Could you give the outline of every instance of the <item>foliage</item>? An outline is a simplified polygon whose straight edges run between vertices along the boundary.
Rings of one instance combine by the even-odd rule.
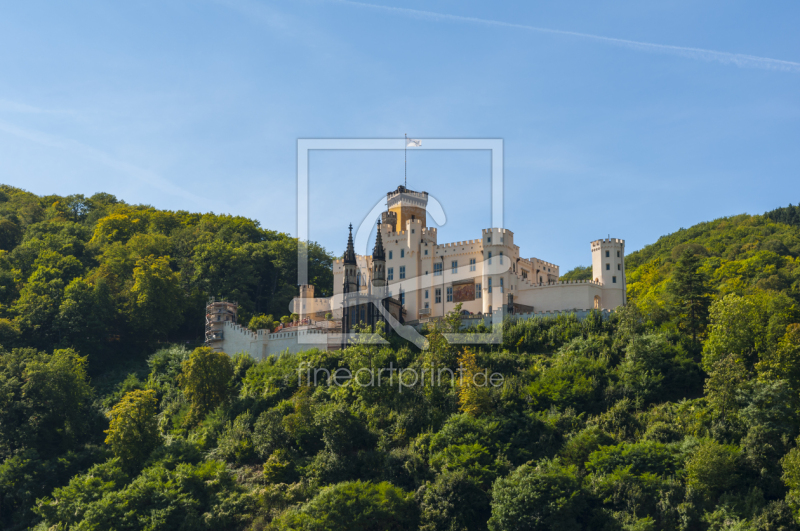
[[[271,328],[295,294],[297,241],[241,217],[164,211],[125,203],[107,194],[41,197],[9,187],[0,187],[0,470],[0,525],[3,529],[256,530],[276,529],[569,530],[795,530],[800,516],[800,227],[794,222],[796,207],[762,216],[735,216],[684,229],[626,257],[628,305],[614,312],[527,319],[509,318],[502,324],[503,343],[460,350],[443,337],[461,326],[457,311],[424,329],[429,347],[422,351],[381,330],[389,345],[354,344],[338,351],[312,349],[256,361],[244,352],[232,357],[195,344],[202,337],[203,306],[211,296],[238,300],[240,321],[255,329]],[[311,244],[309,278],[323,297],[330,293],[330,255]],[[421,370],[445,372],[440,382],[404,386]],[[502,374],[502,385],[482,386],[483,372]],[[383,382],[369,385],[368,369],[382,369]],[[354,379],[332,377],[335,370],[359,375]],[[591,268],[578,268],[568,278],[589,274]]]
[[[273,522],[273,528],[277,530],[288,530],[375,531],[379,530],[398,531],[415,528],[418,520],[417,510],[412,495],[386,482],[376,483],[356,481],[341,483],[322,489],[318,495],[298,508],[289,510]]]
[[[563,466],[557,461],[544,460],[535,466],[527,464],[518,468],[506,478],[499,478],[493,488],[492,515],[489,521],[489,528],[493,531],[520,530],[581,529],[578,520],[584,507],[584,501],[581,495],[581,481],[574,466]]]
[[[224,402],[228,397],[229,382],[233,376],[233,368],[229,357],[224,352],[217,352],[208,347],[198,347],[192,353],[188,359],[182,362],[182,372],[179,381],[185,395],[191,406],[186,422],[192,424],[201,420],[209,413]]]
[[[108,414],[110,421],[109,428],[105,431],[108,435],[105,442],[110,445],[115,455],[126,466],[136,467],[143,463],[150,454],[158,445],[160,441],[156,420],[156,393],[152,390],[135,390],[123,396]]]

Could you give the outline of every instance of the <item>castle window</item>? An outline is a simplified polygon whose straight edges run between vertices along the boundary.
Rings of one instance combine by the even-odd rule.
[[[499,255],[499,259],[501,266],[503,263],[503,252],[500,252]]]
[[[393,257],[393,251],[390,250],[389,253],[389,259],[391,260]]]
[[[492,263],[492,251],[488,252],[488,264],[491,265]]]
[[[406,277],[406,275],[405,266],[400,266],[399,277],[401,279],[405,279]]]
[[[455,260],[451,262],[451,265],[452,273],[457,273],[458,268],[458,264],[457,260]]]
[[[424,303],[424,308],[427,308],[425,309],[429,308],[429,303],[427,302]]]
[[[434,276],[441,276],[442,274],[442,263],[434,263]]]
[[[504,242],[504,238],[502,235],[500,238],[500,243],[503,243]]]
[[[447,287],[447,302],[452,302],[453,300],[453,288],[451,287]]]
[[[607,249],[605,252],[605,256],[608,257],[610,257],[610,253]]]
[[[399,294],[401,306],[405,304],[405,294],[401,289]]]
[[[492,293],[492,277],[488,278],[488,283],[487,285],[488,293]]]
[[[470,267],[470,271],[476,271],[476,259],[472,258],[474,259],[470,259],[470,263],[469,261]]]
[[[393,280],[393,267],[389,267],[388,270],[387,280]]]
[[[429,298],[429,290],[424,290],[424,298],[427,299]]]
[[[491,243],[491,237],[487,237],[487,243]]]
[[[620,257],[620,251],[617,251],[617,257]]]
[[[428,251],[426,248],[424,251],[424,255],[428,256],[426,255],[428,255]]]
[[[617,282],[617,278],[618,277],[614,276],[612,278],[612,283],[616,283]]]
[[[606,270],[610,270],[610,265],[608,262],[606,265]]]
[[[482,285],[481,283],[477,283],[475,286],[475,298],[477,299],[482,298]]]
[[[503,293],[504,279],[502,278],[500,278],[500,292]]]
[[[440,288],[436,288],[435,291],[435,303],[441,303],[441,290]]]
[[[358,272],[357,273],[357,278],[356,276],[357,283],[357,287],[361,288],[361,275],[360,271]]]
[[[404,254],[404,249],[401,249],[401,258],[404,258],[405,252]]]
[[[414,220],[415,219],[415,215],[411,215],[411,219]]]
[[[618,264],[618,270],[621,270],[621,264]]]
[[[412,229],[411,232],[413,235],[415,233],[415,229]]]

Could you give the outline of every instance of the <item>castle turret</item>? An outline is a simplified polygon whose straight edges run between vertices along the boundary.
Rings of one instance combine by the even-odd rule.
[[[625,284],[625,267],[624,263],[625,241],[617,238],[608,238],[591,242],[592,256],[592,280],[601,283],[603,287],[602,299],[595,302],[595,307],[611,309],[624,305],[626,301]]]
[[[343,270],[344,274],[343,283],[343,293],[349,293],[357,291],[357,282],[358,268],[355,255],[352,234],[352,223],[349,226],[349,233],[347,247],[343,259]]]
[[[407,189],[405,186],[399,186],[396,190],[387,194],[387,205],[388,213],[396,213],[396,218],[395,231],[405,230],[406,226],[408,220],[420,220],[422,228],[426,228],[426,210],[428,198],[428,192],[418,192]]]
[[[313,308],[314,290],[314,286],[309,284],[304,284],[299,286],[299,299],[295,305],[295,313],[298,313],[300,320],[302,320],[309,317],[310,312]]]
[[[383,288],[386,284],[385,266],[386,264],[386,255],[381,233],[382,229],[382,225],[379,219],[377,226],[377,230],[375,246],[373,250],[372,261],[372,283],[375,288]]]

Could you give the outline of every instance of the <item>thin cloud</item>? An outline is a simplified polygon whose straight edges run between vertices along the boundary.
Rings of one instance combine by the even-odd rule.
[[[31,114],[56,115],[77,115],[74,111],[69,110],[47,109],[9,100],[0,99],[0,112],[5,112]]]
[[[537,32],[584,38],[637,50],[658,53],[673,55],[694,59],[730,64],[744,68],[756,68],[796,73],[800,72],[800,63],[763,57],[688,47],[649,43],[562,30],[558,30],[486,19],[425,11],[406,8],[384,6],[347,0],[326,0],[332,2],[409,16],[420,19],[438,21],[463,22],[490,26],[519,29]]]
[[[55,136],[32,130],[24,129],[0,120],[0,130],[20,138],[25,139],[44,146],[63,149],[76,153],[87,159],[95,161],[145,183],[163,192],[190,200],[196,203],[207,204],[207,200],[170,183],[154,172],[136,166],[116,158],[104,152],[76,141]]]

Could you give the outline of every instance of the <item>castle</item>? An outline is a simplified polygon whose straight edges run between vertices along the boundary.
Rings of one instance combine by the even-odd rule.
[[[416,324],[446,315],[459,305],[464,316],[490,316],[499,309],[511,314],[526,315],[595,309],[612,310],[626,303],[625,276],[625,241],[614,238],[591,241],[592,279],[583,281],[559,281],[559,266],[537,258],[523,258],[510,230],[499,228],[483,228],[480,239],[438,244],[436,228],[427,227],[427,192],[416,192],[401,186],[387,194],[387,207],[379,222],[372,256],[355,255],[351,227],[344,256],[333,263],[334,295],[329,298],[314,297],[314,286],[300,285],[300,296],[292,301],[292,311],[299,315],[298,325],[287,331],[249,331],[235,324],[235,318],[218,325],[217,338],[206,343],[231,354],[244,350],[255,357],[276,354],[284,350],[297,351],[312,347],[337,348],[346,343],[346,335],[358,324],[372,326],[382,321]]]

